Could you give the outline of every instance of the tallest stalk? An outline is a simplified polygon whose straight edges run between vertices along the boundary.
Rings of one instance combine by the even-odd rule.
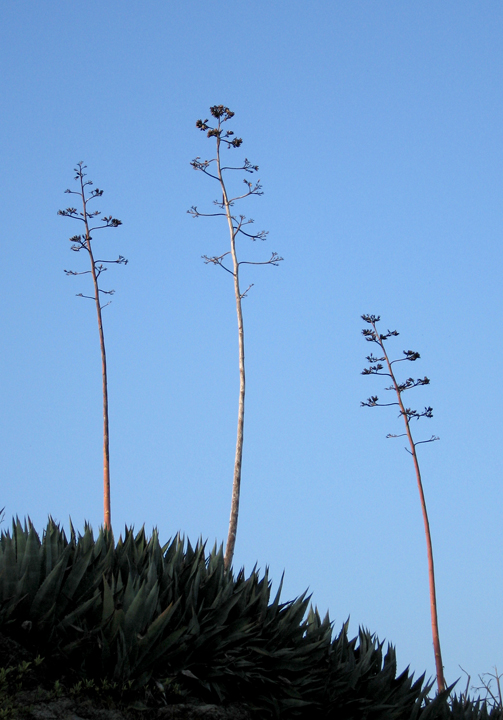
[[[258,171],[258,166],[252,165],[246,158],[240,167],[221,166],[221,151],[222,145],[228,149],[241,147],[242,139],[234,137],[234,131],[224,129],[222,125],[233,117],[234,113],[222,105],[210,107],[211,116],[217,120],[214,127],[208,124],[208,119],[196,121],[196,127],[206,132],[208,138],[216,138],[216,157],[206,161],[197,156],[191,163],[193,167],[219,183],[223,199],[213,202],[220,212],[202,213],[194,206],[187,212],[194,217],[226,217],[230,238],[230,250],[218,256],[203,256],[204,262],[219,266],[233,277],[234,291],[237,315],[239,352],[239,396],[237,434],[229,526],[224,561],[225,571],[229,570],[232,564],[236,540],[239,510],[244,434],[245,395],[245,368],[244,327],[241,301],[246,296],[252,285],[242,292],[240,288],[240,265],[277,265],[283,258],[273,251],[269,260],[263,262],[247,261],[239,261],[237,256],[236,241],[238,235],[253,240],[265,240],[267,232],[263,231],[256,233],[247,232],[244,228],[254,222],[243,215],[234,215],[232,209],[235,202],[254,195],[262,195],[260,180],[254,183],[244,180],[246,188],[245,192],[229,198],[223,174],[227,171],[240,171],[251,174]],[[232,265],[227,258],[231,255]]]
[[[239,360],[239,395],[237,433],[230,516],[224,563],[226,570],[230,567],[234,553],[238,523],[244,432],[245,394],[246,385],[245,372],[244,329],[242,310],[242,298],[239,281],[239,265],[236,252],[236,232],[233,222],[226,188],[222,173],[220,157],[220,146],[221,142],[220,135],[217,135],[216,152],[217,172],[222,191],[222,203],[224,207],[229,229],[233,270],[238,330]]]

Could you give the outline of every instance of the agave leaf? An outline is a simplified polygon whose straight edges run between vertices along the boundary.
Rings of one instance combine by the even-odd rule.
[[[131,638],[136,638],[137,634],[141,633],[150,621],[155,609],[157,603],[158,593],[158,583],[156,582],[154,586],[149,592],[146,584],[143,584],[130,606],[125,614],[124,627],[124,634],[128,644]]]
[[[62,631],[75,624],[77,620],[89,614],[89,611],[98,607],[101,601],[100,595],[97,592],[97,594],[80,605],[74,610],[65,616],[58,624],[57,629]]]
[[[230,583],[223,584],[219,589],[217,594],[209,606],[212,611],[220,607],[223,603],[227,601],[229,597],[233,594],[234,590],[233,585]],[[236,592],[236,603],[239,598]]]
[[[54,622],[56,606],[56,602],[54,602],[48,606],[44,614],[38,616],[37,621],[37,629],[39,630],[48,631],[51,637],[54,629]]]
[[[162,550],[159,542],[158,531],[154,528],[152,535],[146,549],[146,553],[149,559],[149,564],[155,568],[156,578],[160,577],[162,572]]]
[[[192,616],[189,622],[187,630],[189,634],[195,635],[199,635],[200,631],[200,626],[198,618],[194,608],[192,608]]]
[[[149,591],[150,591],[156,584],[159,590],[158,575],[157,568],[155,563],[151,558],[147,565],[147,571],[146,576],[144,573],[144,580]]]
[[[91,545],[86,547],[87,543],[82,539],[72,555],[71,570],[71,574],[75,573],[69,585],[69,592],[73,592],[73,603],[80,603],[93,596],[101,584],[104,576],[110,577],[110,567],[113,555],[101,554],[96,555]],[[76,588],[74,584],[77,583],[83,564],[85,567],[84,572],[80,579]],[[91,554],[86,564],[85,558],[87,554]],[[68,577],[65,582],[70,579]]]
[[[15,543],[17,564],[18,564],[18,569],[23,558],[27,541],[27,534],[26,530],[22,526],[18,516],[15,523],[13,519],[13,529],[12,536]]]
[[[281,641],[284,643],[299,635],[300,625],[304,616],[309,602],[309,598],[305,598],[305,593],[285,607],[277,623],[277,634],[281,637]]]
[[[129,549],[132,541],[132,533],[126,526],[124,534],[124,540],[120,537],[115,550],[115,556],[117,565],[122,577],[128,577],[130,570],[130,564],[128,560]]]
[[[160,640],[164,632],[172,618],[177,606],[174,604],[163,611],[148,628],[144,636],[139,640],[138,647],[138,667],[144,667],[152,664],[170,649],[186,631],[185,627],[179,628],[173,632],[163,641]]]
[[[41,545],[40,540],[31,522],[24,547],[24,551],[21,561],[18,554],[17,562],[21,579],[18,588],[18,595],[27,594],[31,601],[34,596],[40,582],[41,564]]]
[[[124,635],[121,628],[119,628],[115,641],[115,654],[116,660],[113,672],[113,678],[119,681],[124,681],[128,679],[130,675],[129,655]]]
[[[123,583],[122,576],[119,571],[117,580],[114,580],[115,585],[113,587],[114,597],[117,603],[118,598],[122,602],[123,597],[125,588]]]
[[[30,616],[35,622],[45,617],[50,609],[54,604],[59,593],[70,554],[72,549],[70,545],[67,545],[58,561],[40,586],[36,593],[30,608]],[[53,546],[51,553],[55,550]]]
[[[88,548],[95,549],[95,544],[92,530],[89,524],[86,523],[85,528],[84,535],[79,538],[79,544],[84,554],[90,549]]]
[[[251,636],[254,630],[253,624],[249,623],[245,620],[234,623],[230,632],[228,628],[217,628],[216,632],[220,634],[220,637],[216,637],[210,632],[205,634],[204,638],[198,638],[196,641],[196,647],[202,644],[202,640],[209,643],[214,650],[218,648],[219,652],[232,647],[248,647],[251,640]]]
[[[211,619],[211,623],[219,626],[224,624],[227,620],[229,615],[240,599],[240,593],[236,593],[232,594],[232,586],[227,588],[223,588],[217,597],[219,602],[215,599],[210,608],[212,612],[207,616]]]
[[[129,608],[134,601],[137,596],[138,590],[138,581],[133,578],[132,572],[129,572],[128,579],[125,587],[123,599],[123,607],[125,614],[129,609]]]
[[[329,644],[331,641],[333,625],[327,612],[322,622],[320,618],[317,609],[311,614],[308,617],[305,635],[306,639],[309,639],[318,637],[320,640]]]
[[[74,601],[77,590],[82,580],[88,569],[92,556],[92,548],[89,548],[88,551],[79,557],[77,557],[71,565],[71,568],[69,573],[65,580],[62,591],[62,598],[64,598],[64,602],[60,603],[59,609],[62,614],[70,602]]]
[[[44,577],[48,577],[58,562],[59,556],[59,536],[61,532],[59,528],[50,516],[42,541],[42,547],[44,559]]]
[[[283,571],[280,581],[278,589],[275,597],[271,605],[269,606],[268,611],[269,614],[276,614],[279,607],[280,597],[282,591],[284,580],[284,573]],[[268,568],[266,568],[266,577],[268,573]]]
[[[108,621],[114,613],[115,607],[113,592],[108,583],[105,576],[103,574],[103,584],[102,607],[102,614],[101,621],[102,625],[108,622]]]
[[[314,705],[312,701],[306,701],[299,698],[281,698],[280,702],[283,707],[288,708],[303,708]]]
[[[157,641],[164,631],[174,614],[180,601],[180,598],[177,602],[169,606],[160,614],[154,620],[147,629],[144,635],[139,642],[139,646],[142,653],[147,653]]]
[[[100,529],[98,536],[93,546],[94,550],[93,554],[95,558],[101,557],[107,568],[112,567],[112,559],[114,552],[113,534],[101,528]],[[91,534],[91,540],[92,538],[92,532]]]
[[[111,645],[115,641],[121,627],[123,627],[124,621],[124,613],[123,609],[119,608],[114,610],[114,612],[102,629],[103,634]]]
[[[0,579],[1,599],[3,604],[7,601],[16,599],[17,576],[16,559],[15,549],[13,540],[7,535],[3,535],[3,551],[0,557]]]
[[[215,603],[216,599],[223,589],[224,572],[223,563],[223,558],[220,566],[208,566],[208,574],[204,584],[204,596],[206,605],[212,606]],[[225,586],[229,587],[230,583]]]
[[[184,635],[186,635],[187,629],[185,625],[172,632],[172,633],[166,638],[157,642],[152,648],[148,655],[143,655],[142,662],[148,661],[148,664],[153,666],[158,663],[158,660],[176,647],[176,653],[182,656],[186,656],[186,645],[183,641]]]

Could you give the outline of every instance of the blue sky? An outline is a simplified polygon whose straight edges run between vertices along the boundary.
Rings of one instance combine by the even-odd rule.
[[[383,327],[401,332],[387,347],[395,357],[408,348],[421,352],[421,360],[403,371],[431,378],[431,386],[410,391],[411,406],[433,405],[434,418],[413,426],[417,440],[437,434],[441,441],[419,447],[434,544],[441,641],[448,683],[462,675],[460,665],[473,677],[502,665],[502,577],[501,346],[499,328],[501,301],[503,6],[499,2],[371,0],[243,2],[151,1],[70,2],[6,0],[0,12],[0,145],[2,164],[0,271],[2,314],[0,461],[4,479],[0,500],[8,516],[30,516],[41,531],[49,514],[67,526],[69,515],[78,529],[88,520],[96,530],[102,522],[101,385],[98,337],[93,305],[74,294],[88,290],[87,278],[66,278],[63,268],[84,269],[86,258],[70,253],[68,239],[80,229],[56,211],[67,206],[76,163],[83,159],[96,186],[105,190],[99,209],[123,220],[121,229],[94,235],[103,257],[127,256],[127,267],[112,266],[105,280],[117,293],[103,314],[109,366],[113,527],[118,536],[125,524],[158,528],[166,540],[178,531],[220,543],[226,539],[235,442],[238,385],[236,320],[231,277],[200,259],[229,249],[225,222],[187,216],[190,206],[210,210],[217,186],[189,166],[194,156],[212,157],[213,145],[194,125],[217,103],[235,111],[232,128],[245,142],[231,157],[259,164],[264,196],[249,198],[238,209],[270,233],[264,245],[241,244],[240,258],[259,259],[274,250],[286,259],[279,267],[245,267],[243,282],[255,285],[244,302],[247,390],[241,510],[234,564],[269,569],[275,585],[285,570],[284,599],[292,599],[309,587],[314,603],[340,627],[349,615],[351,633],[361,624],[397,646],[399,666],[433,675],[425,542],[413,467],[401,441],[385,437],[402,431],[394,408],[361,409],[360,401],[384,391],[385,379],[361,376],[370,347],[361,336],[361,313],[381,314]]]

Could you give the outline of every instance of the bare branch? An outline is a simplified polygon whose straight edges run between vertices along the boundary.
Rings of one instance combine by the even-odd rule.
[[[118,260],[96,260],[95,263],[119,264],[122,264],[126,265],[128,264],[128,260],[122,256],[120,254]]]
[[[476,691],[484,690],[486,693],[485,701],[494,709],[503,710],[503,699],[501,679],[503,674],[499,674],[496,665],[493,673],[484,673],[478,676],[482,686],[473,686],[472,689]],[[497,688],[496,693],[492,691],[491,684],[493,680],[496,681]],[[485,679],[489,677],[489,681]]]
[[[121,221],[111,216],[107,218],[106,217],[102,218],[106,225],[102,225],[89,228],[89,232],[91,232],[98,229],[102,229],[110,227],[113,228],[119,227],[122,223]]]
[[[419,353],[414,351],[409,350],[407,351],[402,351],[405,356],[404,358],[399,358],[392,361],[391,360],[391,364],[404,361],[415,361],[420,358],[420,354]]]
[[[230,205],[233,205],[235,201],[254,195],[260,196],[264,194],[261,189],[260,180],[254,185],[245,179],[242,181],[248,186],[248,190],[245,194],[238,196],[232,198],[228,201]]]
[[[361,402],[360,406],[363,407],[385,407],[389,406],[398,405],[399,403],[398,402],[386,403],[379,403],[378,401],[378,397],[376,396],[370,396],[372,397],[368,398],[366,402]]]
[[[242,299],[246,297],[248,293],[248,292],[254,285],[253,283],[248,286],[248,287],[242,294],[241,292],[240,298]]]
[[[228,252],[218,257],[214,256],[213,257],[209,257],[205,255],[202,256],[206,265],[210,263],[215,265],[219,265],[221,267],[233,276],[234,276],[234,273],[222,263],[222,259],[227,255],[231,253]]]
[[[397,383],[397,386],[393,385],[384,389],[389,390],[397,390],[401,393],[409,389],[419,386],[428,385],[431,381],[426,377],[415,380],[413,378],[409,378],[402,383]],[[392,362],[389,363],[392,365]]]
[[[69,271],[65,269],[64,271],[67,276],[73,275],[74,276],[88,274],[89,274],[93,271],[85,271],[79,272],[73,271]]]
[[[207,217],[226,216],[226,213],[212,213],[210,214],[200,213],[195,206],[186,211],[189,214],[193,217]]]
[[[189,164],[195,169],[203,172],[210,177],[218,181],[219,178],[208,171],[208,167],[214,162],[216,162],[216,159],[201,161],[199,157],[197,157]]]
[[[241,227],[237,228],[237,232],[238,232],[253,240],[253,241],[260,240],[265,240],[267,235],[269,234],[268,231],[259,231],[261,232],[255,234],[251,234],[247,233],[241,229]],[[249,221],[252,222],[254,221]]]
[[[415,442],[415,445],[424,444],[436,441],[441,439],[437,436],[433,435],[428,440],[418,441]]]
[[[228,170],[245,171],[251,173],[259,171],[259,166],[253,165],[245,158],[243,165],[239,167],[235,167],[225,166],[221,167],[222,172]]]
[[[283,258],[279,256],[276,252],[273,252],[270,259],[262,262],[242,261],[239,262],[238,265],[246,264],[249,265],[273,265],[277,266],[280,262],[284,260]]]

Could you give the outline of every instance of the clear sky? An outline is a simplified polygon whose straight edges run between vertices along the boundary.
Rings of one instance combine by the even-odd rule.
[[[103,314],[109,365],[113,528],[118,536],[125,524],[158,528],[164,541],[177,532],[221,544],[227,534],[236,430],[238,380],[236,319],[231,276],[200,259],[228,250],[227,227],[218,219],[193,219],[185,212],[192,206],[211,211],[217,184],[189,167],[194,156],[213,157],[213,144],[194,125],[216,103],[235,111],[232,128],[244,141],[231,160],[258,163],[265,196],[249,198],[237,209],[270,233],[265,244],[240,243],[240,258],[257,259],[276,251],[286,259],[277,267],[244,267],[243,283],[255,283],[244,303],[247,373],[247,397],[241,507],[235,566],[269,568],[275,586],[285,570],[284,600],[292,599],[308,588],[322,615],[328,610],[337,630],[350,615],[350,633],[362,625],[397,646],[399,666],[433,675],[425,540],[413,468],[402,439],[386,439],[386,434],[403,432],[395,408],[360,408],[360,401],[383,392],[386,379],[361,376],[370,347],[361,336],[361,313],[381,314],[383,327],[401,332],[387,347],[394,357],[411,348],[422,358],[402,372],[431,378],[431,386],[412,390],[406,399],[414,407],[433,406],[435,416],[413,425],[417,441],[436,433],[441,441],[419,447],[435,553],[441,643],[448,683],[462,675],[460,665],[473,676],[503,666],[501,394],[501,306],[503,4],[498,0],[317,0],[231,1],[161,0],[56,1],[4,0],[0,13],[0,152],[2,171],[0,260],[2,409],[0,416],[1,505],[8,517],[29,515],[41,532],[49,514],[67,527],[69,515],[79,530],[88,519],[96,531],[102,522],[101,383],[98,335],[93,304],[74,295],[89,292],[89,276],[67,278],[62,269],[86,269],[87,258],[70,252],[69,240],[81,227],[56,213],[68,206],[76,162],[83,160],[95,185],[105,191],[98,208],[124,222],[121,228],[94,235],[101,257],[127,256],[128,266],[112,266],[104,279],[117,293]]]

